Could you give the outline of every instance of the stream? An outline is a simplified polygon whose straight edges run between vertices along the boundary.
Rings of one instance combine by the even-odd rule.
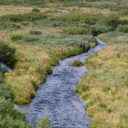
[[[78,81],[82,75],[84,73],[88,71],[86,67],[85,66],[79,67],[74,67],[70,66],[70,63],[75,60],[85,61],[86,58],[93,53],[102,48],[106,45],[105,43],[101,41],[96,37],[98,44],[95,48],[90,49],[88,52],[72,57],[60,61],[59,65],[53,67],[53,73],[47,77],[46,82],[41,85],[40,86],[36,94],[35,98],[33,98],[31,103],[26,105],[20,106],[14,106],[21,110],[21,111],[26,113],[27,121],[30,120],[34,123],[34,128],[36,128],[37,124],[37,123],[42,116],[43,118],[43,115],[47,115],[49,119],[53,121],[51,128],[89,128],[89,124],[91,120],[87,115],[85,109],[83,100],[79,98],[79,95],[73,92],[73,88],[77,85]]]

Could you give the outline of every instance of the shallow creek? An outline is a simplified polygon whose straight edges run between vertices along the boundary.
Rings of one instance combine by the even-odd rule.
[[[74,67],[70,66],[70,63],[75,60],[85,61],[86,58],[93,53],[102,48],[106,45],[105,43],[101,41],[96,37],[98,44],[95,48],[91,49],[86,53],[83,53],[79,55],[65,59],[65,60],[60,61],[59,65],[53,67],[53,73],[47,77],[46,82],[41,85],[40,86],[36,94],[35,98],[33,98],[31,103],[23,106],[14,106],[16,107],[21,110],[21,111],[26,113],[27,120],[31,120],[34,124],[34,128],[36,128],[37,123],[39,120],[43,115],[47,115],[49,119],[53,121],[51,128],[89,128],[89,126],[88,126],[91,121],[89,117],[87,115],[85,109],[83,100],[78,97],[80,96],[72,91],[75,87],[78,82],[79,78],[83,75],[82,74],[88,71],[86,67],[85,66],[81,67]]]

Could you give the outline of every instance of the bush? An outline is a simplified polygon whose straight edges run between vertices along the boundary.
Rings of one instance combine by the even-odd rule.
[[[16,64],[17,60],[15,55],[16,49],[11,47],[6,44],[2,43],[0,43],[0,61],[1,61],[11,67],[14,68],[15,64]]]
[[[90,49],[90,45],[86,42],[85,41],[81,43],[77,46],[82,49],[82,52],[86,52]]]
[[[24,34],[22,33],[14,33],[10,35],[11,40],[13,41],[22,40],[24,36]]]
[[[94,36],[98,36],[97,35],[102,33],[109,32],[111,29],[112,28],[106,25],[97,24],[92,26],[91,27],[91,32]]]
[[[31,30],[29,33],[29,34],[34,35],[41,35],[42,33],[42,32],[34,30]]]
[[[33,13],[26,13],[24,14],[9,14],[1,17],[0,20],[5,21],[14,22],[18,22],[31,21],[31,22],[34,21],[39,20],[47,17],[42,13],[35,13],[37,14]]]
[[[50,66],[46,66],[46,72],[48,75],[52,73],[52,67]]]
[[[33,7],[32,12],[39,13],[41,11],[39,9],[35,8],[34,9]]]
[[[66,33],[75,35],[73,34],[85,34],[89,33],[85,28],[79,27],[65,27],[67,28],[63,28],[63,31]]]
[[[81,14],[67,13],[69,14],[65,14],[57,16],[57,20],[60,20],[66,22],[73,22],[74,20],[74,22],[78,21],[84,23],[92,25],[97,23],[99,20],[103,18],[104,17],[100,14]]]
[[[109,25],[115,28],[120,22],[120,18],[119,20],[120,17],[117,15],[112,14],[110,15],[106,17],[105,17],[103,22],[107,24],[108,25]]]
[[[0,29],[10,28],[19,29],[21,28],[21,24],[7,21],[0,21]]]
[[[128,33],[128,25],[118,25],[117,29],[115,29],[119,32],[121,32]]]
[[[12,94],[10,90],[10,87],[4,84],[0,84],[0,97],[4,97],[6,99],[12,99]],[[0,81],[0,83],[3,83],[3,81]]]
[[[21,24],[17,23],[11,23],[11,22],[8,24],[10,28],[20,29],[21,28]]]
[[[30,36],[25,36],[24,39],[24,41],[29,42],[33,42],[41,40],[40,39],[36,37]]]
[[[25,115],[17,110],[18,109],[14,109],[14,104],[12,102],[12,94],[9,86],[8,86],[3,83],[5,81],[0,81],[0,128],[32,128],[32,125],[30,124],[25,124]],[[1,67],[0,70],[0,78],[1,76],[0,80],[1,78],[2,80],[4,75],[1,72]]]
[[[37,126],[37,128],[50,128],[51,123],[52,125],[52,121],[50,121],[45,115],[43,118],[41,118]]]
[[[80,66],[84,66],[84,63],[78,60],[74,60],[76,61],[72,61],[70,64],[70,66],[77,66],[75,67]]]
[[[17,110],[15,109],[14,108],[13,103],[9,100],[4,99],[6,98],[0,97],[0,128],[32,128],[32,125],[28,124],[26,124],[24,123],[25,119],[25,115]]]

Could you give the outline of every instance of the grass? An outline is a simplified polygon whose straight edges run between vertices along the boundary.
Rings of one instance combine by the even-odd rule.
[[[128,87],[127,81],[128,67],[128,44],[126,43],[121,44],[121,38],[124,43],[124,40],[126,36],[123,32],[121,36],[121,34],[119,33],[108,33],[98,36],[102,39],[106,38],[105,41],[108,41],[108,46],[102,49],[89,57],[85,62],[86,66],[88,67],[89,71],[81,77],[78,84],[74,90],[76,92],[80,93],[80,97],[84,99],[86,101],[85,103],[85,107],[87,111],[87,113],[92,119],[90,126],[92,128],[127,128],[128,124],[128,112],[127,114],[128,109],[127,106],[128,102],[127,94],[128,96],[128,91],[127,87]],[[115,43],[114,40],[119,41]]]
[[[114,31],[118,29],[117,26],[122,25],[126,25],[127,20],[121,19],[120,13],[117,11],[112,11],[108,2],[99,1],[98,4],[102,5],[103,4],[109,5],[107,9],[103,8],[104,12],[100,13],[101,8],[97,7],[97,2],[91,1],[93,2],[86,1],[82,1],[85,3],[88,3],[88,7],[80,7],[80,3],[82,3],[80,0],[77,7],[73,6],[76,1],[71,1],[71,5],[67,6],[68,1],[66,0],[65,2],[53,1],[45,4],[43,7],[47,5],[45,9],[40,7],[45,3],[39,0],[37,1],[28,1],[26,2],[5,0],[0,3],[1,5],[1,9],[6,8],[5,13],[1,13],[0,20],[0,26],[1,34],[0,39],[16,49],[16,53],[17,63],[15,69],[13,73],[6,73],[6,81],[11,87],[14,99],[14,103],[21,104],[29,103],[31,98],[34,97],[36,90],[40,84],[45,80],[47,75],[52,72],[51,67],[53,65],[57,65],[61,59],[81,53],[86,51],[90,48],[94,47],[96,44],[95,38],[92,38],[92,34],[96,35],[101,33]],[[63,9],[67,9],[72,12],[68,14],[64,14],[61,12],[56,12],[55,9],[57,7]],[[115,7],[117,4],[112,2],[111,4]],[[21,10],[18,14],[17,10]],[[47,8],[48,6],[51,8]]]
[[[13,94],[14,102],[18,104],[22,104],[29,103],[32,97],[34,97],[36,91],[40,84],[44,82],[48,74],[52,73],[51,65],[56,65],[60,62],[58,61],[67,57],[79,54],[84,51],[88,49],[93,42],[94,46],[96,44],[95,39],[92,38],[92,36],[85,36],[81,35],[75,36],[65,35],[64,33],[60,33],[60,30],[47,27],[43,27],[43,30],[36,27],[36,32],[39,31],[43,34],[41,35],[37,35],[40,40],[33,41],[33,35],[31,35],[31,30],[33,33],[33,28],[29,27],[29,30],[27,26],[27,28],[23,30],[12,31],[8,30],[8,31],[4,30],[2,31],[4,39],[8,45],[13,46],[16,50],[16,57],[18,61],[17,62],[14,72],[9,73],[5,73],[6,83],[10,85]],[[86,44],[86,43],[90,44],[90,45],[86,45],[85,48],[81,48],[79,42],[83,42],[82,41]],[[88,40],[85,43],[84,40]]]
[[[25,123],[25,118],[26,120],[25,114],[14,108],[13,99],[13,95],[12,95],[10,86],[6,85],[4,79],[6,71],[7,73],[6,69],[5,69],[0,66],[0,128],[6,128],[4,127],[9,128],[33,128],[33,124],[31,122]],[[44,118],[41,118],[38,124],[38,128],[44,127],[45,128],[50,128],[51,122],[47,117],[42,117]]]
[[[76,61],[73,61],[69,64],[72,66],[79,67],[80,66],[84,66],[84,63],[78,60],[74,60]]]
[[[87,103],[86,106],[88,113],[92,118],[93,120],[90,126],[94,128],[125,128],[127,125],[127,109],[126,105],[127,101],[127,77],[125,77],[127,73],[127,44],[128,40],[127,35],[128,14],[127,12],[128,4],[127,0],[119,1],[121,0],[78,0],[66,0],[62,1],[58,0],[29,0],[24,2],[21,0],[0,0],[0,45],[2,42],[12,48],[16,49],[15,54],[14,54],[17,60],[14,71],[10,73],[5,73],[5,81],[10,87],[12,94],[13,101],[18,104],[24,104],[29,103],[34,96],[40,84],[44,82],[48,74],[52,73],[52,67],[58,64],[60,60],[86,51],[90,48],[93,48],[97,44],[92,35],[98,35],[100,39],[101,39],[109,44],[113,44],[112,46],[108,46],[104,49],[99,51],[88,59],[87,64],[90,70],[87,74],[82,77],[75,91],[80,93],[82,98],[86,99]],[[56,11],[56,7],[58,9],[70,10],[70,13],[66,14]],[[40,121],[39,127],[43,127],[48,120],[43,117],[44,124]]]
[[[123,43],[121,44],[126,43],[128,43],[128,37],[127,39],[128,33],[118,32],[110,32],[108,33],[99,35],[99,38],[104,41],[108,43],[108,44],[112,44],[112,43],[117,44],[121,43],[119,44]]]

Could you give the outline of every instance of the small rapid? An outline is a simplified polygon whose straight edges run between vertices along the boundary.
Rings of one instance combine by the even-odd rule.
[[[44,115],[47,115],[49,119],[53,121],[51,128],[89,128],[89,124],[92,120],[87,116],[83,100],[79,98],[79,95],[73,92],[73,90],[77,84],[82,74],[88,71],[86,67],[85,66],[79,67],[74,67],[70,66],[70,63],[75,60],[85,61],[86,58],[93,53],[102,48],[106,45],[105,43],[101,41],[96,37],[97,42],[98,40],[98,45],[94,48],[90,49],[87,53],[83,53],[79,55],[65,59],[61,61],[60,61],[59,65],[53,67],[53,73],[47,77],[46,82],[41,85],[40,86],[36,94],[35,98],[32,99],[31,103],[26,105],[20,106],[14,106],[16,107],[21,110],[21,111],[26,113],[27,120],[31,120],[34,124],[34,128],[36,128],[38,120]]]

